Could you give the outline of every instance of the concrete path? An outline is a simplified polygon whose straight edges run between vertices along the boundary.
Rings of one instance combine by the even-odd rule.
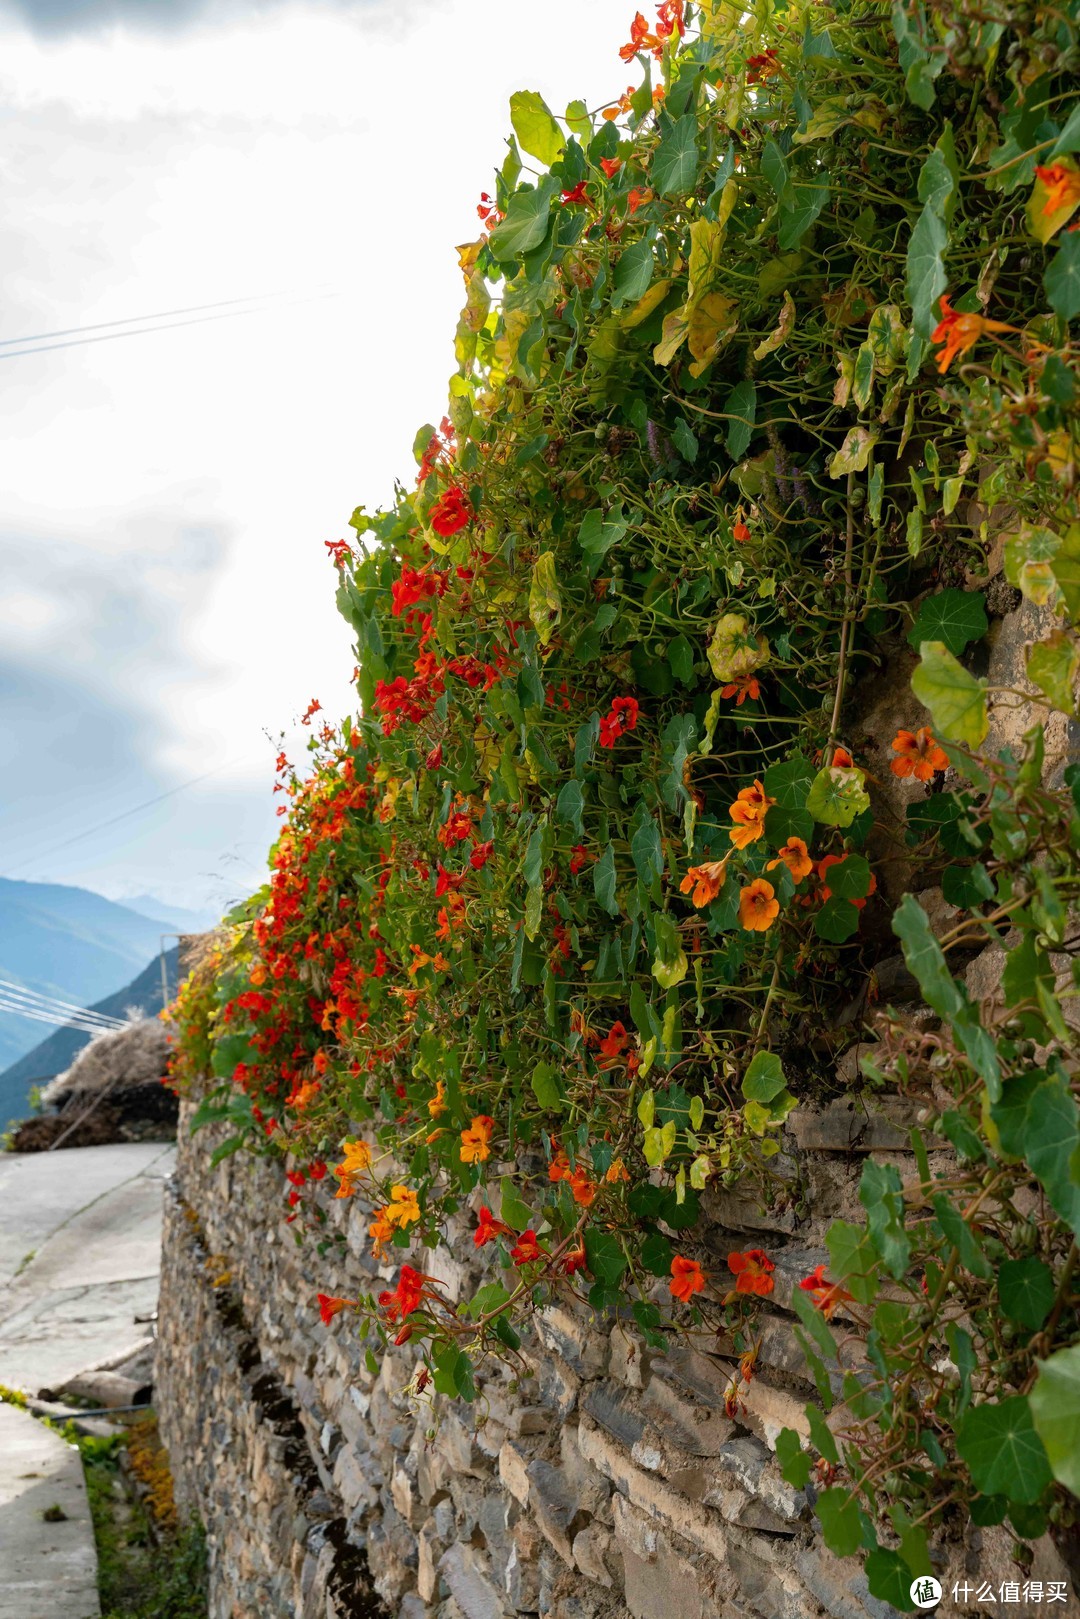
[[[23,1411],[0,1402],[0,1619],[99,1619],[96,1550],[79,1451]],[[43,1514],[56,1507],[64,1516],[49,1522]]]
[[[0,1383],[32,1394],[59,1385],[84,1368],[119,1354],[146,1336],[146,1328],[135,1323],[134,1316],[149,1316],[157,1307],[162,1211],[162,1180],[171,1172],[176,1149],[157,1143],[135,1143],[27,1154],[0,1154]]]

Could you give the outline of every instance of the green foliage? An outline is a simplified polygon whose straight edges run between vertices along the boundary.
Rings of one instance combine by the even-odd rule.
[[[756,1298],[688,1258],[704,1191],[736,1187],[765,1203],[793,1192],[770,1168],[787,1112],[835,1086],[836,1057],[858,1039],[867,1087],[919,1099],[914,1177],[868,1159],[859,1190],[863,1219],[832,1225],[826,1265],[793,1291],[800,1335],[818,1397],[808,1448],[780,1436],[785,1477],[821,1483],[816,1510],[832,1550],[864,1559],[872,1593],[900,1607],[905,1575],[927,1570],[926,1534],[1007,1519],[1021,1539],[1075,1521],[1076,1475],[1048,1417],[1058,1398],[1075,1455],[1076,1235],[1080,1230],[1080,1140],[1073,1055],[1080,861],[1080,775],[1046,776],[1043,739],[1074,713],[1080,586],[1077,234],[1047,204],[1045,164],[1080,151],[1074,52],[1076,6],[980,21],[963,8],[896,2],[887,13],[701,11],[665,37],[643,82],[603,119],[574,102],[560,121],[533,91],[512,100],[513,141],[483,235],[459,250],[465,288],[447,421],[417,437],[418,480],[386,511],[352,518],[361,545],[337,553],[338,602],[356,637],[360,715],[313,733],[309,772],[281,767],[289,805],[267,891],[232,922],[216,964],[187,986],[176,1014],[178,1083],[218,1078],[198,1121],[300,1168],[293,1231],[323,1237],[328,1195],[365,1192],[379,1256],[421,1261],[470,1198],[505,1228],[476,1231],[506,1283],[455,1304],[432,1282],[400,1321],[385,1303],[356,1302],[372,1355],[404,1335],[442,1396],[473,1399],[485,1356],[513,1357],[532,1312],[563,1295],[630,1314],[655,1348],[686,1327],[750,1336]],[[1007,751],[988,745],[992,722],[1032,693],[996,687],[985,669],[992,511],[1008,512],[1003,574],[1042,615],[1026,661],[1038,722]],[[858,681],[895,664],[905,634],[919,655],[896,739],[859,731]],[[895,936],[932,1021],[881,1004]],[[1003,950],[1003,969],[969,990],[966,963],[983,946]],[[867,1377],[840,1363],[836,1340],[854,1329],[866,1337]],[[955,921],[913,897],[940,884]],[[523,178],[518,147],[548,171]],[[882,789],[891,764],[908,804]],[[947,1171],[926,1144],[955,1149]],[[373,1157],[351,1173],[361,1136]]]

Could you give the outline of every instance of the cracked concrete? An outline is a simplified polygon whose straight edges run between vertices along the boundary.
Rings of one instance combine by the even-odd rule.
[[[160,1260],[162,1183],[172,1170],[176,1149],[156,1143],[130,1143],[36,1154],[0,1154],[0,1383],[36,1395],[40,1388],[60,1386],[79,1371],[136,1345],[147,1333],[135,1320],[156,1311]]]

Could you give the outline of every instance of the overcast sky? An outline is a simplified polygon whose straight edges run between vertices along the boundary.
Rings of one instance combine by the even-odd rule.
[[[0,0],[0,256],[5,284],[0,320],[0,875],[85,884],[115,897],[150,891],[177,905],[221,905],[260,883],[275,829],[270,733],[289,732],[313,696],[336,718],[351,707],[349,630],[333,609],[333,574],[323,542],[340,538],[357,503],[374,509],[415,473],[410,444],[419,425],[443,414],[462,285],[453,246],[477,235],[476,200],[504,155],[510,92],[538,88],[557,111],[576,95],[597,106],[622,92],[629,74],[617,53],[635,6],[625,0],[504,0],[484,9],[463,0],[290,0],[252,5],[239,0]],[[261,309],[154,333],[46,349],[67,329],[254,297]]]

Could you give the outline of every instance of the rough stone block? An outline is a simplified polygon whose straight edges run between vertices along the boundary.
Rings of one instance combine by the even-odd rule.
[[[595,1523],[580,1530],[574,1537],[571,1548],[574,1564],[589,1578],[610,1589],[614,1583],[605,1559],[614,1544],[613,1535]]]
[[[527,1506],[530,1492],[530,1483],[528,1471],[530,1457],[515,1441],[507,1440],[500,1451],[498,1459],[499,1478],[503,1485],[522,1506]]]
[[[578,1494],[562,1469],[554,1467],[546,1460],[536,1459],[528,1465],[530,1511],[545,1537],[567,1564],[573,1564],[572,1547],[573,1532],[580,1510]]]
[[[505,1619],[506,1607],[498,1590],[488,1577],[480,1555],[472,1548],[454,1544],[440,1559],[439,1570],[465,1619]]]
[[[718,1452],[734,1431],[734,1423],[724,1415],[722,1396],[719,1402],[688,1398],[657,1368],[642,1396],[644,1408],[664,1440],[691,1456],[712,1456]]]
[[[628,1549],[624,1549],[623,1556],[626,1605],[634,1619],[692,1619],[715,1619],[716,1609],[710,1605],[698,1571],[693,1564],[674,1551],[668,1542],[661,1536],[654,1560],[644,1560]]]
[[[640,1402],[634,1399],[617,1385],[609,1381],[598,1381],[587,1386],[581,1397],[581,1407],[609,1433],[629,1449],[647,1435],[648,1423],[641,1410]]]
[[[837,1558],[820,1545],[802,1548],[796,1555],[795,1566],[806,1586],[832,1619],[896,1619],[896,1612],[889,1604],[870,1596],[864,1575],[855,1560]]]
[[[664,1482],[636,1467],[599,1429],[583,1426],[579,1437],[582,1453],[638,1508],[721,1563],[726,1559],[727,1538],[722,1527],[709,1512],[695,1505]]]
[[[905,1150],[909,1148],[909,1131],[917,1116],[917,1106],[897,1097],[887,1108],[883,1101],[876,1101],[872,1107],[863,1097],[842,1096],[833,1099],[823,1109],[797,1108],[788,1117],[786,1124],[802,1150],[868,1153],[877,1150]]]
[[[609,1348],[607,1339],[597,1331],[592,1323],[564,1309],[553,1307],[545,1310],[538,1317],[536,1325],[538,1337],[545,1346],[555,1351],[580,1377],[593,1378],[602,1376],[607,1368]]]

